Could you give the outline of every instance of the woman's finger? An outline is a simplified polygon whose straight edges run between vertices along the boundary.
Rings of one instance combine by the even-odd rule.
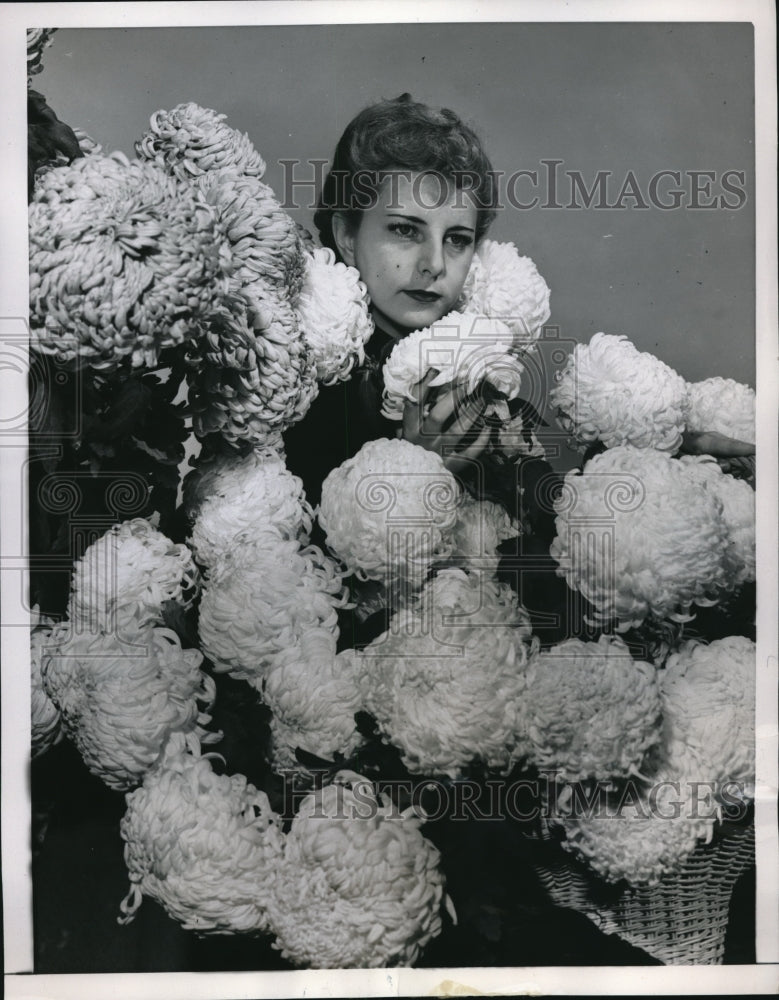
[[[455,420],[447,430],[447,438],[458,439],[462,437],[474,429],[475,425],[483,418],[486,407],[486,402],[478,398],[470,400],[457,411],[457,415]]]
[[[430,386],[432,382],[438,374],[437,369],[431,368],[426,373],[421,380],[412,386],[412,392],[415,397],[415,402],[419,405],[424,405],[425,399]]]
[[[438,435],[453,415],[457,407],[458,401],[456,388],[453,388],[442,394],[431,409],[428,415],[424,425],[426,432]]]
[[[697,455],[706,454],[716,457],[747,457],[755,454],[755,445],[750,443],[715,432],[694,432],[684,431],[682,450],[688,453]]]
[[[404,405],[402,420],[402,437],[408,441],[415,442],[420,437],[423,410],[422,405],[413,401],[407,400]]]
[[[430,369],[422,379],[412,386],[413,400],[407,400],[404,406],[402,424],[404,438],[413,442],[417,441],[423,434],[424,408],[430,385],[438,373],[435,369]]]
[[[491,429],[489,425],[485,425],[474,442],[461,452],[462,457],[472,459],[477,458],[485,449],[489,441]]]
[[[479,457],[486,447],[489,441],[490,429],[487,424],[482,430],[474,442],[462,451],[447,455],[444,460],[446,466],[451,472],[456,474],[462,472],[474,462]]]

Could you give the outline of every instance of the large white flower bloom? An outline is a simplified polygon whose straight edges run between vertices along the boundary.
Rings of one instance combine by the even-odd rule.
[[[551,404],[560,408],[559,422],[582,447],[600,440],[607,448],[626,444],[674,453],[681,444],[687,413],[687,388],[684,379],[664,363],[649,353],[639,351],[626,337],[595,333],[588,344],[577,344],[550,395]]]
[[[422,949],[441,931],[440,910],[445,891],[438,850],[422,835],[417,817],[401,815],[389,801],[375,801],[369,782],[360,780],[354,790],[340,785],[329,785],[305,799],[285,841],[284,858],[273,884],[268,916],[277,938],[275,945],[285,958],[297,966],[319,968],[366,968],[413,965]]]
[[[567,472],[564,489],[555,504],[557,533],[549,552],[559,564],[558,572],[594,606],[597,621],[618,620],[620,631],[640,624],[649,616],[682,620],[689,619],[691,604],[705,605],[715,603],[732,585],[726,557],[728,534],[719,499],[690,476],[682,463],[662,452],[619,445],[592,458],[581,473]]]
[[[518,341],[528,346],[540,336],[543,326],[549,318],[550,291],[531,258],[520,255],[513,243],[502,243],[484,239],[474,255],[458,306],[464,312],[474,313],[500,320],[509,326]]]
[[[287,301],[269,293],[261,299],[241,294],[234,296],[212,315],[207,334],[203,341],[203,359],[194,383],[195,431],[201,436],[217,432],[233,445],[248,442],[255,448],[273,446],[281,432],[304,416],[318,390],[313,364],[299,330],[294,312]]]
[[[132,622],[133,631],[140,623],[163,623],[162,607],[167,602],[175,602],[185,609],[191,606],[199,592],[200,576],[190,551],[186,545],[173,543],[143,518],[135,518],[114,526],[88,547],[74,568],[68,612],[68,617],[80,628],[93,631],[123,630],[123,625]]]
[[[663,756],[670,770],[688,779],[714,783],[737,782],[743,784],[747,797],[753,794],[755,767],[755,708],[756,658],[755,643],[746,637],[733,636],[706,644],[689,641],[668,658],[661,678],[663,707]]]
[[[217,775],[207,758],[189,754],[182,740],[172,738],[155,767],[146,775],[142,787],[127,795],[127,809],[120,826],[131,889],[121,906],[121,923],[130,923],[145,895],[161,904],[171,918],[199,934],[259,933],[268,931],[266,907],[275,873],[283,852],[284,837],[279,817],[273,813],[265,793],[256,789],[241,775]]]
[[[135,145],[137,155],[153,162],[184,181],[211,172],[234,171],[244,175],[260,178],[265,174],[265,163],[247,136],[225,124],[226,116],[191,102],[180,104],[170,110],[159,110],[151,116],[149,129]]]
[[[632,885],[655,885],[665,876],[679,872],[700,841],[710,839],[714,825],[715,810],[711,801],[693,800],[683,783],[666,779],[655,782],[649,789],[626,800],[627,804],[601,815],[572,816],[562,822],[567,837],[561,845],[587,864],[609,883],[625,880]]]
[[[527,687],[522,709],[523,724],[532,746],[532,760],[542,769],[556,771],[562,780],[575,781],[590,778],[608,779],[636,773],[647,750],[659,740],[660,699],[655,666],[632,659],[628,646],[616,637],[601,636],[596,643],[572,638],[534,656],[527,665]]]
[[[505,540],[516,537],[521,533],[521,527],[508,513],[502,505],[489,500],[478,500],[471,497],[467,492],[463,491],[457,509],[457,520],[451,536],[453,544],[452,559],[457,562],[462,561],[469,567],[494,572],[498,566],[500,557],[497,551],[499,545]]]
[[[414,386],[433,368],[438,372],[428,385],[435,387],[459,382],[467,393],[474,393],[484,381],[509,400],[519,396],[523,366],[518,358],[518,339],[504,322],[470,312],[465,313],[453,312],[428,327],[411,333],[397,342],[383,368],[384,390],[381,413],[388,419],[401,421],[406,400],[415,400]],[[486,412],[489,416],[493,411],[508,419],[507,408],[499,402],[488,405]]]
[[[262,289],[270,284],[279,295],[287,296],[295,303],[301,287],[305,271],[305,256],[296,225],[287,212],[282,209],[272,189],[256,177],[230,172],[211,172],[197,179],[197,185],[205,194],[206,199],[214,208],[230,247],[232,261],[231,290],[251,292],[252,286],[259,286],[258,294],[262,295]]]
[[[380,439],[366,443],[358,453],[330,472],[322,486],[319,521],[327,536],[327,544],[359,579],[373,579],[388,585],[400,584],[419,588],[432,563],[451,554],[453,544],[449,534],[456,521],[459,486],[439,455],[402,439]]]
[[[73,622],[64,622],[53,629],[41,664],[44,689],[60,711],[65,732],[77,746],[89,770],[113,789],[124,790],[136,786],[158,757],[170,733],[183,732],[192,746],[220,738],[202,729],[211,719],[206,713],[215,699],[215,682],[201,670],[202,654],[196,649],[185,650],[173,630],[149,626],[140,628],[132,637],[79,632]]]
[[[104,151],[103,146],[81,128],[76,125],[73,129],[74,134],[78,140],[81,152],[84,156],[97,155],[104,155]]]
[[[43,649],[52,643],[50,637],[54,621],[41,615],[39,621],[32,627],[30,637],[31,679],[31,738],[33,759],[42,755],[59,742],[63,736],[60,713],[57,707],[45,691],[41,672]]]
[[[156,365],[159,351],[197,337],[214,302],[227,288],[225,246],[213,209],[194,186],[181,183],[154,164],[128,160],[120,152],[108,156],[90,155],[44,173],[37,184],[29,211],[30,241],[30,316],[33,347],[64,360],[83,358],[95,368],[111,368],[127,357],[135,367]]]
[[[716,460],[707,456],[681,456],[681,461],[689,475],[709,489],[722,503],[724,520],[728,531],[727,550],[726,555],[731,568],[733,587],[745,582],[754,581],[756,577],[756,545],[755,492],[747,481],[737,479],[723,472]]]
[[[187,513],[193,524],[190,544],[198,562],[208,568],[212,567],[234,547],[236,538],[242,533],[273,524],[285,539],[307,540],[312,527],[313,512],[304,495],[302,481],[288,470],[282,458],[275,452],[269,450],[264,452],[251,452],[245,456],[225,455],[199,466],[185,482],[184,502]]]
[[[362,741],[355,727],[355,715],[362,707],[355,653],[348,649],[336,655],[336,638],[328,629],[312,628],[302,634],[294,646],[280,651],[274,658],[263,687],[263,700],[271,709],[273,716],[271,723],[272,756],[275,770],[299,767],[294,751],[298,748],[331,761],[337,753],[349,757]]]
[[[697,383],[688,383],[689,414],[687,418],[687,429],[694,432],[715,432],[754,444],[756,437],[755,404],[755,390],[730,378],[714,377]]]
[[[212,311],[208,329],[201,343],[202,358],[193,381],[194,428],[199,437],[217,432],[232,444],[247,442],[256,448],[273,445],[279,433],[304,416],[318,390],[314,367],[300,332],[294,310],[286,298],[265,288],[262,298],[242,293],[233,294]]]
[[[525,690],[525,670],[528,657],[529,620],[510,587],[480,573],[466,573],[458,569],[445,569],[427,583],[414,606],[393,616],[389,629],[358,654],[364,700],[386,739],[399,748],[410,772],[456,776],[475,761],[506,771],[528,750],[521,732],[520,707]]]
[[[319,381],[327,385],[349,378],[353,367],[364,362],[364,347],[373,332],[374,326],[368,307],[369,302],[367,288],[356,269],[335,260],[335,255],[330,248],[317,248],[306,255],[306,266],[304,282],[297,303],[297,313],[304,338],[309,346]]]
[[[202,648],[217,670],[248,681],[259,689],[267,670],[276,654],[294,646],[303,632],[312,627],[322,627],[337,635],[337,608],[346,606],[347,593],[336,564],[315,545],[302,548],[295,539],[286,539],[272,526],[255,529],[236,540],[236,544],[212,570],[204,587],[199,610],[199,626]]]

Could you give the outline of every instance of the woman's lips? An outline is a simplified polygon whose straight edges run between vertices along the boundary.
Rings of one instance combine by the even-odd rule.
[[[405,290],[404,294],[405,294],[418,302],[428,304],[434,303],[440,300],[442,296],[438,293],[421,290]]]

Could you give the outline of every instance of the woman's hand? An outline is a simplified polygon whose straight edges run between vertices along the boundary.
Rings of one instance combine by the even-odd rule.
[[[681,453],[696,455],[709,455],[715,458],[724,472],[733,472],[747,479],[754,479],[756,445],[715,432],[696,432],[684,431]]]
[[[454,473],[462,471],[481,455],[489,441],[490,427],[483,421],[487,400],[467,395],[462,385],[455,384],[441,393],[426,413],[431,388],[430,384],[438,373],[434,368],[415,386],[415,399],[405,403],[401,434],[403,439],[437,453],[442,457],[447,468]]]
[[[708,454],[716,458],[725,458],[748,457],[755,454],[755,445],[715,432],[696,432],[684,431],[681,452],[696,455]]]

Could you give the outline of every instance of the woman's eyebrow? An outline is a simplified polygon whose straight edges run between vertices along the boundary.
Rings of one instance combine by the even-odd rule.
[[[394,218],[399,218],[422,225],[427,225],[427,222],[423,219],[408,214],[396,212],[388,212],[386,216]]]
[[[398,218],[421,225],[426,226],[428,225],[427,221],[421,218],[408,214],[396,212],[388,212],[386,217]],[[475,232],[475,228],[462,224],[455,224],[447,227],[450,230],[465,230],[469,232]]]

